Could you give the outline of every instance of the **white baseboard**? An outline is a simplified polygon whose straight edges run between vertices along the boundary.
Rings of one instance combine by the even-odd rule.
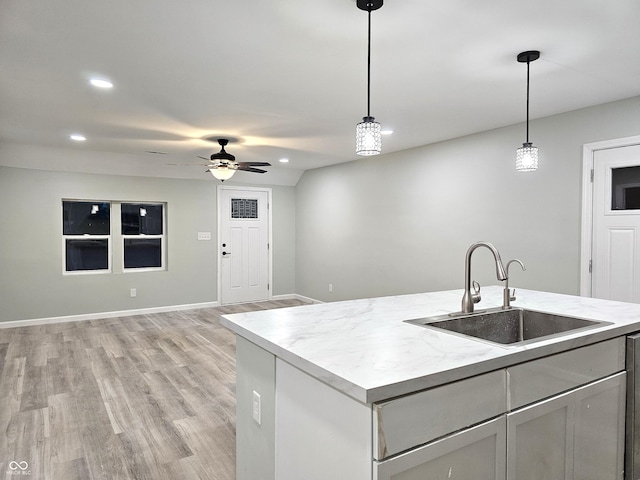
[[[51,324],[69,322],[114,318],[129,316],[176,311],[189,310],[216,307],[220,305],[217,301],[200,303],[180,305],[176,305],[129,310],[83,314],[64,316],[10,321],[0,322],[0,329]],[[285,294],[283,295],[276,295],[272,297],[273,300],[296,299],[313,303],[324,303],[311,298],[296,294]]]
[[[283,295],[276,295],[272,296],[272,300],[278,300],[295,299],[308,302],[315,303],[325,303],[322,301],[318,300],[308,297],[297,294],[285,294]]]
[[[219,306],[218,301],[193,304],[177,305],[157,307],[120,311],[104,312],[54,317],[0,322],[0,329],[51,324],[60,323],[122,317],[129,316],[156,313],[207,308]]]

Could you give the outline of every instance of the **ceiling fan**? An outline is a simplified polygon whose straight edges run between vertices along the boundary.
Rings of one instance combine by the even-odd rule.
[[[272,166],[267,162],[236,162],[235,156],[225,151],[225,147],[230,141],[225,138],[220,138],[217,140],[221,148],[220,152],[212,154],[209,159],[199,156],[197,157],[210,162],[202,165],[208,167],[206,171],[210,172],[216,178],[223,182],[233,176],[238,170],[256,173],[265,173],[268,171],[254,167]]]

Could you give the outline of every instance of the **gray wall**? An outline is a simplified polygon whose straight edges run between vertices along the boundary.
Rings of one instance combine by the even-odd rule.
[[[500,250],[504,261],[517,257],[527,265],[527,272],[521,272],[512,267],[512,286],[573,294],[579,294],[582,167],[582,144],[640,134],[640,96],[626,100],[584,109],[531,122],[531,139],[540,149],[540,169],[535,172],[515,172],[515,150],[524,140],[524,125],[512,126],[392,154],[366,158],[348,163],[305,172],[297,186],[296,293],[326,301],[456,288],[463,288],[464,256],[469,245],[478,240],[489,240]],[[484,285],[497,284],[489,250],[481,249],[474,254],[474,277]],[[333,293],[328,292],[328,283],[333,283]]]
[[[527,272],[511,271],[513,286],[573,294],[579,293],[582,144],[640,134],[640,96],[531,122],[531,139],[541,148],[541,163],[538,172],[520,173],[514,171],[514,150],[523,142],[524,125],[512,126],[436,144],[306,172],[295,187],[273,186],[273,295],[295,293],[327,301],[463,287],[464,254],[471,243],[480,239],[494,242],[506,260],[517,257],[527,264]],[[216,185],[215,181],[64,173],[0,166],[0,321],[105,312],[216,301]],[[61,198],[77,198],[134,201],[160,201],[168,203],[168,271],[103,275],[62,276]],[[478,250],[474,257],[474,277],[485,285],[496,283],[488,251]],[[212,231],[212,242],[197,242],[197,231]],[[20,148],[21,159],[29,159],[29,149]],[[137,288],[138,297],[129,298],[129,288]],[[333,283],[334,293],[328,293],[328,284]],[[33,156],[42,151],[34,146]]]
[[[188,180],[67,173],[6,167],[0,168],[0,321],[42,318],[217,301],[216,181],[211,180]],[[62,275],[61,198],[95,199],[125,201],[150,201],[167,202],[167,238],[168,270],[161,272],[136,272],[90,275]],[[293,187],[273,186],[273,291],[274,295],[295,293],[295,191]],[[212,232],[212,241],[197,241],[197,231]],[[137,297],[130,299],[130,288],[137,288]]]

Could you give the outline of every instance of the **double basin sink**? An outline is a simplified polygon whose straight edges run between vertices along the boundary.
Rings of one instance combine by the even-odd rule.
[[[428,328],[434,328],[481,340],[504,345],[518,345],[546,339],[610,324],[609,322],[589,320],[580,318],[553,314],[520,308],[509,308],[487,310],[470,313],[460,313],[410,320],[405,322]]]

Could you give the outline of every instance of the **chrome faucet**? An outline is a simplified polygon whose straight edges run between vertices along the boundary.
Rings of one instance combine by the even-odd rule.
[[[514,259],[507,262],[506,269],[507,277],[505,280],[505,285],[503,295],[503,308],[507,309],[511,307],[510,302],[516,300],[515,293],[515,288],[512,293],[509,288],[509,280],[508,276],[509,272],[509,268],[512,263],[518,263],[521,267],[523,271],[526,271],[525,265],[518,259]]]
[[[475,243],[470,246],[466,254],[465,265],[465,290],[462,301],[462,307],[461,309],[463,313],[472,313],[474,310],[474,303],[480,302],[479,288],[474,295],[471,292],[471,287],[472,283],[471,278],[471,258],[474,251],[479,247],[483,246],[489,249],[495,258],[497,279],[504,282],[508,277],[501,260],[499,252],[497,250],[491,243],[481,241]]]

